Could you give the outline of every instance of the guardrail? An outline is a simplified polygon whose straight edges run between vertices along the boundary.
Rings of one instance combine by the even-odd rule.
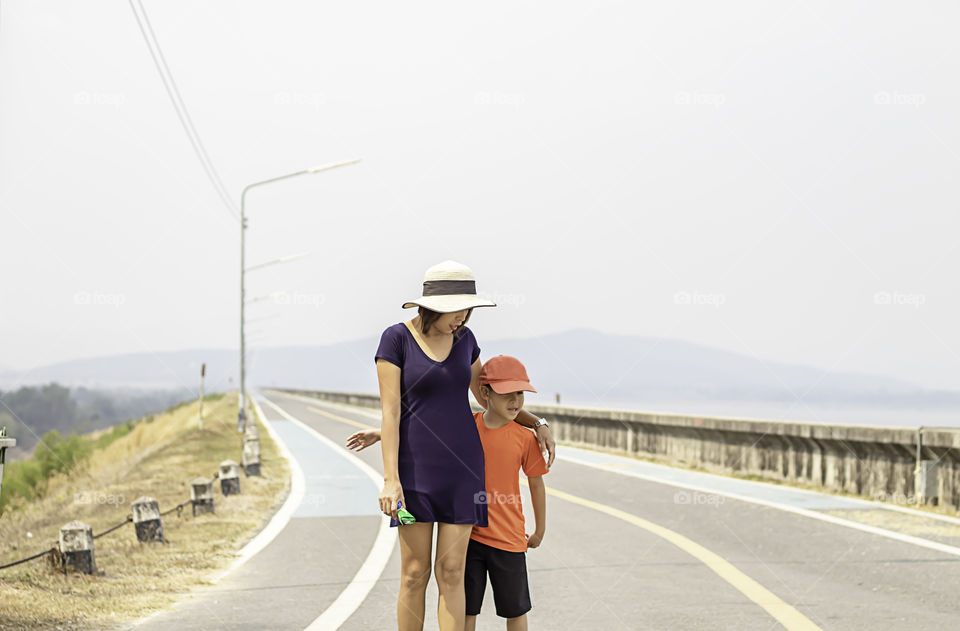
[[[712,472],[755,477],[905,504],[928,504],[960,508],[960,430],[953,428],[917,427],[883,427],[734,419],[547,405],[531,405],[524,408],[549,420],[557,442],[583,446],[655,460],[665,464],[695,467]],[[274,388],[278,391],[299,394],[324,400],[379,409],[379,396],[365,394]]]

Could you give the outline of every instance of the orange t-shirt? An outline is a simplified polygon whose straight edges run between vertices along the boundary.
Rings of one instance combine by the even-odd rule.
[[[527,547],[519,484],[519,472],[521,468],[527,477],[543,476],[548,470],[534,433],[513,421],[500,428],[492,429],[487,427],[483,420],[483,412],[476,412],[474,416],[484,452],[485,482],[486,501],[488,509],[488,527],[472,527],[471,538],[481,543],[500,549],[515,552],[525,552]]]

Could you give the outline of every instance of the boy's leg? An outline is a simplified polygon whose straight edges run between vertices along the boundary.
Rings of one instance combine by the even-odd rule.
[[[475,631],[476,627],[476,621],[477,615],[467,615],[465,619],[465,631]]]
[[[476,616],[480,613],[485,591],[487,579],[487,569],[483,545],[471,539],[468,544],[464,575],[465,609],[467,623],[466,630],[471,631],[475,628]]]
[[[487,567],[496,607],[497,615],[508,620],[522,618],[533,607],[530,596],[525,553],[489,548],[487,552]],[[520,624],[526,624],[524,619]]]
[[[520,615],[522,616],[507,619],[506,626],[507,631],[527,631],[528,628],[527,623],[527,618],[526,614]]]

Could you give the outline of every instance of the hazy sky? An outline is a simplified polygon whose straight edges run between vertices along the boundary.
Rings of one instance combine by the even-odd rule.
[[[899,377],[930,388],[957,388],[960,378],[958,170],[960,166],[960,62],[956,3],[822,2],[488,2],[467,7],[457,3],[143,1],[184,100],[219,173],[235,198],[247,183],[328,162],[361,156],[361,165],[276,184],[249,194],[248,264],[309,250],[311,257],[249,274],[249,296],[290,292],[250,307],[248,317],[279,316],[250,325],[252,346],[320,344],[373,335],[410,314],[399,305],[418,294],[425,267],[450,257],[474,268],[480,291],[501,301],[500,309],[477,310],[471,323],[480,340],[531,335],[586,325],[606,332],[678,338],[770,359]],[[215,194],[181,128],[126,1],[51,2],[6,0],[0,14],[0,366],[21,369],[67,359],[124,352],[238,345],[239,227]]]

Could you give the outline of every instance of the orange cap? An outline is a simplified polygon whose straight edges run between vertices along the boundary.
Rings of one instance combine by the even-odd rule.
[[[521,362],[512,356],[499,355],[490,359],[483,365],[479,377],[479,385],[489,385],[497,394],[507,394],[519,391],[526,391],[537,392],[530,383],[525,368]]]

